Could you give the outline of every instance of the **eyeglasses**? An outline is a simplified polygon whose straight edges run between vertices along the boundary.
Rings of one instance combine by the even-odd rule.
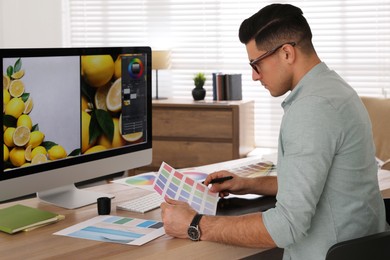
[[[270,56],[276,52],[279,49],[285,45],[288,44],[294,47],[297,44],[294,42],[286,42],[288,43],[284,43],[261,55],[255,59],[250,62],[249,64],[252,68],[258,74],[260,74],[260,70],[258,67],[258,63],[264,59]]]

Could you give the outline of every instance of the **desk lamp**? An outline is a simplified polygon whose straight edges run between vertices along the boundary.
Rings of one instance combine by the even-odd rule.
[[[170,65],[170,51],[166,50],[153,50],[152,53],[152,69],[155,70],[156,70],[156,95],[154,99],[158,100],[159,99],[166,99],[166,98],[158,96],[158,70],[163,69],[169,69]]]

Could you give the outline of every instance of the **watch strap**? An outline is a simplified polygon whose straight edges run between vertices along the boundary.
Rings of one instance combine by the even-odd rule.
[[[197,213],[194,217],[190,225],[191,226],[196,227],[198,226],[200,221],[203,216],[203,214],[201,214]]]

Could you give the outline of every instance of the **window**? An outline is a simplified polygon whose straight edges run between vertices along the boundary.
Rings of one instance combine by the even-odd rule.
[[[171,70],[159,72],[159,94],[176,98],[190,98],[193,85],[192,78],[196,72],[203,72],[207,75],[206,88],[206,99],[212,100],[212,80],[211,76],[212,72],[242,73],[243,99],[255,99],[256,144],[260,147],[276,147],[280,123],[283,111],[279,105],[285,97],[274,98],[257,82],[253,82],[245,48],[238,40],[238,28],[242,21],[264,6],[274,2],[253,0],[242,1],[234,0],[206,0],[202,1],[160,0],[64,0],[65,46],[107,46],[130,45],[147,45],[157,49],[171,49]],[[390,91],[390,2],[386,0],[375,1],[347,0],[307,1],[290,0],[281,2],[290,3],[300,7],[312,28],[314,45],[320,57],[328,66],[336,71],[355,88],[359,95],[382,96]]]

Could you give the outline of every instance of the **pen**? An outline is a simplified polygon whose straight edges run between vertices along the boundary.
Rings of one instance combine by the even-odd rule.
[[[216,178],[210,181],[210,184],[219,183],[223,183],[225,181],[233,179],[233,176],[224,176],[226,177]]]

